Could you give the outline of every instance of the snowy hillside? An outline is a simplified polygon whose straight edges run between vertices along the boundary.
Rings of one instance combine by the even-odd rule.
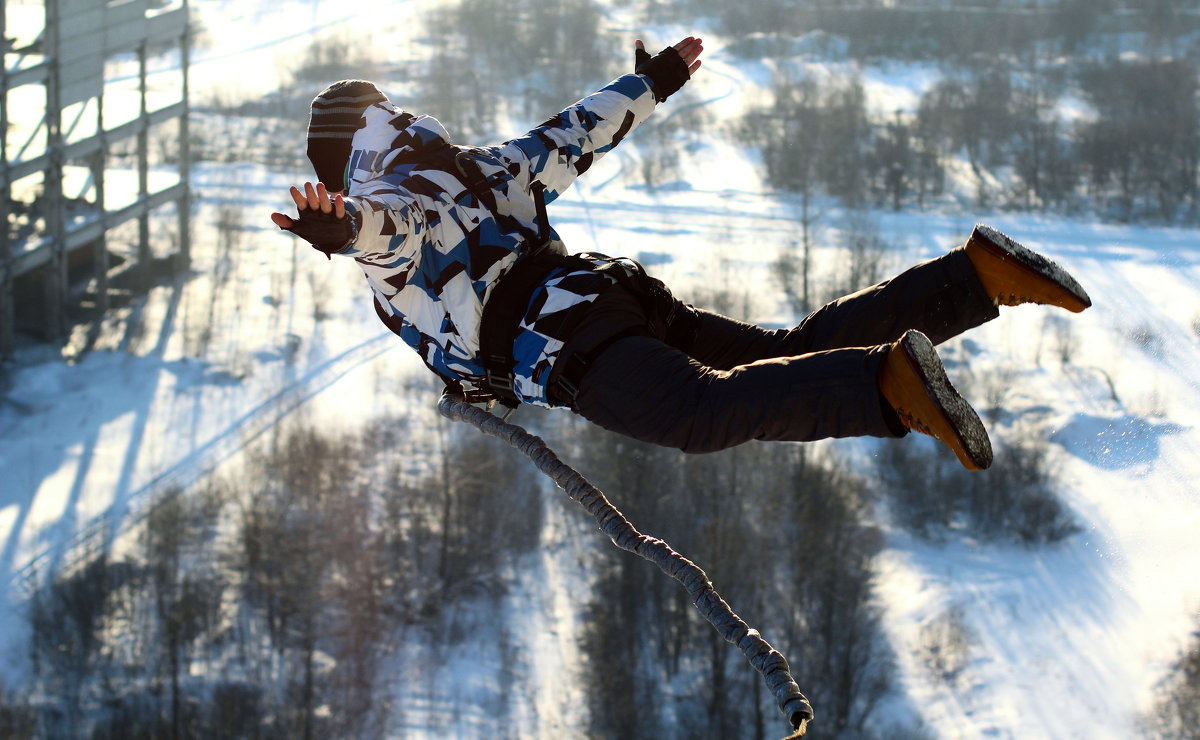
[[[959,538],[933,543],[887,523],[876,584],[898,670],[898,686],[874,722],[920,723],[936,738],[1129,738],[1156,701],[1156,687],[1184,648],[1200,614],[1200,263],[1200,229],[1102,223],[1092,218],[975,210],[952,194],[926,211],[871,211],[880,233],[894,244],[893,269],[939,254],[963,241],[976,221],[988,223],[1066,266],[1094,298],[1093,309],[1069,318],[1040,307],[1016,308],[947,348],[952,378],[977,406],[985,403],[982,375],[1006,372],[1005,413],[988,424],[996,440],[1028,432],[1049,440],[1062,496],[1081,530],[1056,545],[1029,547]],[[417,437],[437,438],[436,393],[417,357],[377,323],[354,265],[329,262],[270,226],[268,215],[281,207],[297,174],[252,163],[204,163],[192,171],[199,203],[192,275],[154,289],[143,303],[114,313],[91,340],[79,333],[64,352],[31,344],[20,351],[0,395],[0,552],[8,589],[0,619],[5,686],[20,686],[24,669],[25,598],[33,581],[76,557],[71,544],[100,542],[144,514],[158,498],[237,462],[244,447],[296,416],[345,431],[390,414],[411,415]],[[728,134],[738,117],[764,97],[770,66],[734,56],[730,40],[707,35],[704,68],[686,92],[549,209],[569,248],[638,256],[683,297],[735,285],[753,286],[752,319],[777,327],[798,321],[772,274],[772,264],[798,240],[799,201],[768,186],[759,153]],[[424,40],[407,16],[433,3],[400,0],[369,5],[286,3],[260,8],[220,0],[194,0],[191,5],[209,31],[195,56],[192,95],[241,100],[270,92],[269,76],[236,73],[254,67],[278,75],[305,50],[311,29],[331,22],[342,33],[372,22],[366,45],[389,64],[415,56]],[[520,561],[527,567],[508,603],[532,624],[521,644],[530,678],[512,700],[519,735],[554,739],[579,730],[571,714],[579,689],[555,684],[577,662],[578,592],[586,590],[586,547],[570,510],[552,515],[544,551]],[[910,110],[937,72],[926,64],[861,66],[869,111]],[[711,123],[686,141],[672,182],[648,188],[641,173],[654,128],[682,115],[704,115]],[[402,737],[485,737],[486,721],[430,701],[412,705]],[[681,26],[644,28],[624,3],[612,3],[608,31],[661,43],[696,30]],[[454,656],[430,656],[410,644],[407,660],[444,661],[425,675],[443,689],[471,674],[473,643]],[[832,271],[845,256],[835,247],[845,212],[827,201],[817,265]],[[834,447],[868,470],[877,447],[851,440]],[[938,631],[959,648],[948,664],[928,653]],[[507,131],[515,134],[542,119],[509,111]],[[522,410],[514,421],[554,427],[554,415]],[[278,145],[302,154],[302,140]]]

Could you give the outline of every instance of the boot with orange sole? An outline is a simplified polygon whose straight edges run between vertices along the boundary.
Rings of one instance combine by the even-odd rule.
[[[1076,313],[1081,312],[1092,305],[1090,297],[1073,277],[1057,264],[989,226],[978,224],[965,244],[967,254],[974,267],[986,293],[996,305],[1012,306],[1029,303],[1057,306]]]
[[[951,449],[967,470],[987,469],[992,464],[992,448],[987,432],[977,414],[953,387],[930,340],[919,331],[910,330],[891,346],[879,375],[879,386],[882,396],[893,408],[906,428],[934,437]]]

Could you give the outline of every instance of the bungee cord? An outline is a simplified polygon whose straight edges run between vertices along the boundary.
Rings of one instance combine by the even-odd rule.
[[[760,633],[746,624],[718,594],[702,569],[675,551],[665,541],[640,533],[603,494],[579,473],[558,458],[542,439],[513,424],[469,403],[462,397],[446,392],[438,401],[438,412],[447,419],[466,422],[487,435],[501,439],[527,456],[541,472],[551,478],[573,500],[585,508],[615,545],[653,563],[685,587],[697,608],[724,639],[738,648],[761,675],[793,729],[793,733],[783,740],[795,740],[804,736],[813,717],[812,707],[793,678],[785,657],[763,639]]]

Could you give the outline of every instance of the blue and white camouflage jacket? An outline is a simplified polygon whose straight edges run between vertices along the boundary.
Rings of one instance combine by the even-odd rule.
[[[491,290],[527,248],[532,248],[538,228],[537,207],[530,190],[537,181],[543,185],[547,204],[643,121],[655,109],[655,96],[647,77],[631,73],[617,79],[521,136],[499,145],[476,149],[476,159],[497,202],[493,210],[480,201],[455,173],[422,166],[422,154],[450,142],[445,128],[432,116],[412,116],[385,102],[368,107],[353,140],[347,171],[346,205],[356,236],[338,254],[351,257],[361,266],[372,289],[378,314],[438,374],[471,390],[484,389],[484,368],[478,359],[480,319]],[[532,296],[514,345],[516,394],[524,402],[548,407],[546,387],[551,368],[583,305],[593,300],[613,279],[598,273],[555,271]],[[551,249],[566,251],[552,229]]]

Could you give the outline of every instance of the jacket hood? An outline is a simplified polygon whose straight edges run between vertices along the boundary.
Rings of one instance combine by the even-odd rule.
[[[351,155],[348,168],[348,182],[361,182],[399,164],[418,162],[427,154],[448,145],[451,137],[440,121],[429,115],[413,115],[388,104],[376,104],[364,110],[362,126],[353,137]]]

